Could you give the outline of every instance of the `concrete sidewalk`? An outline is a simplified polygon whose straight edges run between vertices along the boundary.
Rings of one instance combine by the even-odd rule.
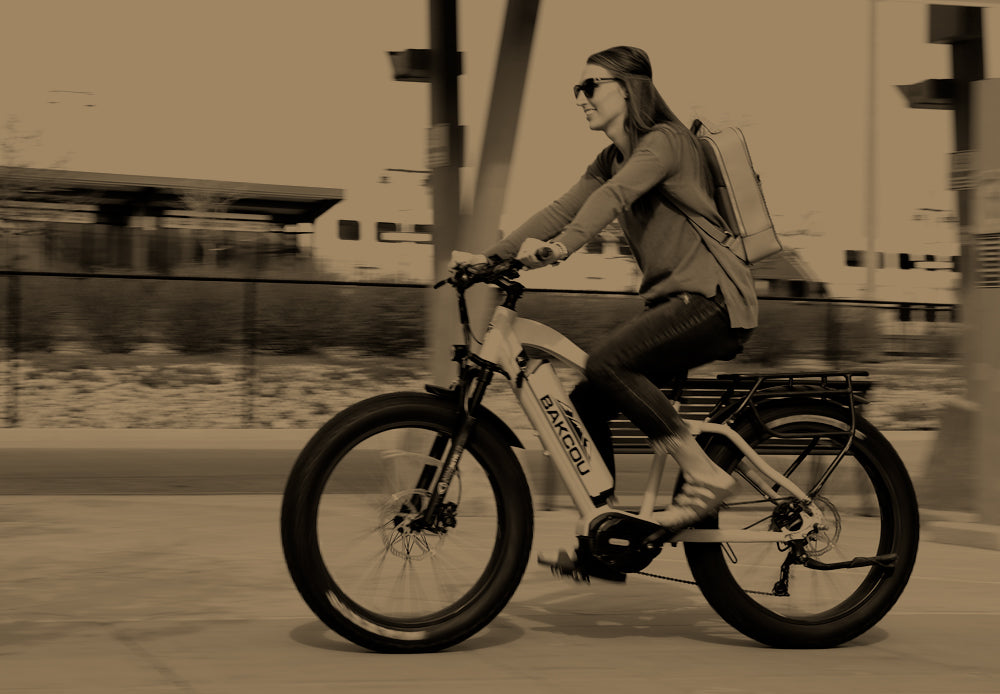
[[[0,582],[0,691],[46,694],[214,693],[460,691],[542,693],[663,689],[692,693],[785,691],[804,687],[819,694],[849,691],[859,694],[901,691],[923,694],[996,692],[1000,665],[994,654],[1000,616],[996,609],[1000,553],[923,541],[910,584],[893,610],[869,632],[841,648],[813,651],[767,649],[738,633],[716,616],[695,586],[634,575],[625,585],[600,582],[584,585],[554,578],[532,560],[511,603],[487,629],[447,652],[417,657],[370,654],[330,632],[314,617],[294,589],[283,562],[278,531],[280,495],[174,495],[0,496],[0,553],[4,558],[4,580]],[[569,511],[538,512],[532,556],[570,542],[575,516]],[[690,578],[681,549],[666,548],[648,570],[680,579]]]
[[[0,428],[0,494],[158,494],[281,493],[289,471],[298,454],[315,431],[300,429],[54,429]],[[975,515],[923,508],[922,513],[925,535],[937,541],[990,549],[1000,549],[1000,529],[978,523]],[[526,449],[521,453],[527,475],[542,509],[565,506],[561,484],[543,458],[533,431],[518,431],[519,436]],[[889,431],[884,432],[901,456],[916,485],[927,469],[936,431]],[[646,462],[641,459],[634,464],[623,458],[619,463],[619,489],[625,497],[641,492]]]

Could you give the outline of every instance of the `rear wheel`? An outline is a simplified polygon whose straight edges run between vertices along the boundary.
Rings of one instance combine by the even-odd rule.
[[[507,603],[523,575],[531,545],[533,519],[530,493],[519,462],[500,434],[481,421],[464,449],[456,476],[431,521],[423,514],[462,417],[450,402],[417,392],[375,397],[345,410],[318,432],[299,457],[287,482],[282,511],[282,539],[286,561],[296,587],[315,614],[334,631],[365,648],[386,652],[438,651],[464,640],[488,624]]]
[[[850,410],[818,399],[771,403],[758,409],[762,426],[749,417],[733,426],[770,465],[808,492],[827,522],[825,530],[813,532],[798,549],[781,543],[685,543],[685,553],[693,575],[707,601],[733,628],[765,644],[777,647],[814,648],[832,647],[855,638],[875,625],[893,606],[904,589],[916,560],[919,532],[918,509],[913,487],[902,461],[889,442],[871,424],[859,418],[854,438],[847,452],[832,471],[828,469],[850,432]],[[792,498],[766,499],[744,471],[744,456],[727,442],[715,438],[706,450],[722,468],[736,472],[737,489],[717,515],[701,523],[699,527],[778,529],[797,517],[800,509]],[[828,565],[856,558],[895,555],[892,567],[875,565],[827,570],[811,569],[793,558],[802,556]]]

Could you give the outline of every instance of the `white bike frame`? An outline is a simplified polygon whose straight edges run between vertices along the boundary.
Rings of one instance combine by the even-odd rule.
[[[549,326],[519,316],[514,310],[498,305],[477,354],[482,360],[498,365],[509,379],[513,392],[563,481],[580,515],[577,534],[585,534],[592,520],[610,510],[603,502],[597,503],[594,499],[612,488],[613,480],[607,465],[594,446],[588,432],[573,410],[566,392],[548,359],[526,358],[525,346],[539,350],[582,374],[588,355],[570,340]],[[814,528],[823,527],[822,513],[800,488],[764,461],[737,432],[728,425],[687,419],[693,435],[705,432],[725,436],[746,456],[739,470],[774,499],[793,497],[805,503],[800,530],[686,529],[672,537],[670,542],[785,542],[804,539]],[[637,514],[615,509],[618,513],[654,522],[653,511],[665,467],[666,455],[653,454],[642,502]],[[780,496],[771,486],[776,484],[787,493]]]

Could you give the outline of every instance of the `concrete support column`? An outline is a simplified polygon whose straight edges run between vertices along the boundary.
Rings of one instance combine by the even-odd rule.
[[[975,467],[978,483],[975,488],[977,497],[976,510],[984,523],[1000,526],[1000,504],[996,503],[1000,490],[1000,431],[1000,134],[996,127],[1000,106],[1000,78],[972,83],[973,133],[976,154],[977,184],[972,202],[973,231],[971,247],[975,258],[969,277],[967,324],[970,328],[968,361],[970,372],[969,395],[976,408]]]

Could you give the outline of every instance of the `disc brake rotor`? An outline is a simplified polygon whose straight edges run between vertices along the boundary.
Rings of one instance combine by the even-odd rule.
[[[413,489],[396,492],[380,507],[378,515],[378,528],[386,551],[405,560],[421,560],[433,554],[445,539],[445,533],[428,530],[423,517],[423,509],[430,496],[429,490]]]
[[[806,543],[803,548],[806,554],[811,557],[818,557],[828,552],[836,546],[841,534],[842,521],[839,513],[834,505],[828,498],[819,495],[813,498],[813,503],[822,513],[824,521],[824,527],[820,529],[815,529],[807,534]]]

